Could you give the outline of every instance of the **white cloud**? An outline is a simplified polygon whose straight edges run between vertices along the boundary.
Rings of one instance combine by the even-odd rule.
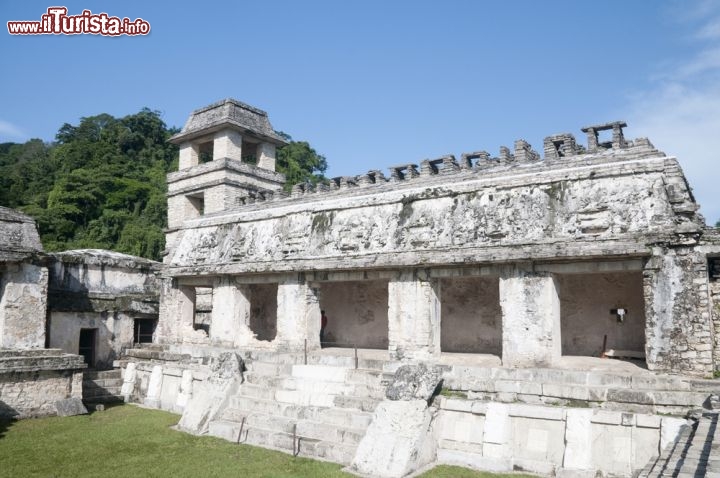
[[[5,140],[14,140],[23,139],[27,136],[21,129],[9,122],[0,119],[0,141]]]
[[[647,136],[660,150],[677,157],[686,175],[708,224],[714,225],[720,218],[720,195],[718,185],[720,181],[720,103],[720,48],[707,46],[700,48],[697,55],[690,59],[678,61],[673,65],[665,65],[665,73],[650,90],[634,96],[630,101],[628,119],[633,136]],[[705,17],[703,26],[699,31],[714,32],[720,25],[720,13],[715,8],[711,17]],[[696,9],[706,14],[711,11],[708,4],[704,1]]]
[[[720,38],[720,18],[710,22],[703,26],[698,32],[696,36],[700,39],[710,40]]]

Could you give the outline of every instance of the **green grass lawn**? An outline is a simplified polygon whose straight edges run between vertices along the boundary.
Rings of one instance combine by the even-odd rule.
[[[178,420],[178,415],[132,406],[118,406],[88,415],[65,418],[28,419],[15,422],[0,422],[0,477],[41,477],[46,478],[77,477],[282,477],[352,477],[341,470],[342,466],[303,458],[251,446],[234,444],[211,437],[198,437],[170,429]],[[440,466],[421,476],[425,478],[485,478],[507,476],[517,478],[522,475],[492,475],[454,467]]]

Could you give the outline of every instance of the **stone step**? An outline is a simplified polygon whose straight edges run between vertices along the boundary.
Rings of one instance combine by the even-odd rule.
[[[250,413],[260,413],[277,416],[282,416],[297,419],[307,419],[330,424],[335,426],[356,429],[366,429],[372,419],[372,413],[352,409],[306,406],[278,402],[274,400],[258,399],[240,396],[235,396],[230,399],[230,407]]]
[[[382,396],[388,381],[385,377],[378,372],[363,370],[349,370],[345,380],[337,383],[354,386],[356,395],[371,394],[378,396]],[[274,373],[269,375],[261,372],[253,371],[250,371],[244,374],[245,382],[270,388],[283,388],[295,390],[301,387],[298,382],[318,383],[318,381],[327,382],[322,378],[315,380],[308,378],[302,378],[288,374],[278,374]]]
[[[562,384],[568,386],[597,387],[612,389],[625,389],[637,391],[706,392],[711,392],[717,389],[717,382],[710,379],[698,379],[669,375],[645,373],[633,374],[592,370],[576,370],[537,368],[516,369],[496,367],[453,366],[444,375],[445,386],[452,389],[459,390],[466,389],[473,384],[481,385],[501,381],[514,381],[530,383]]]
[[[720,425],[717,413],[704,413],[695,425],[684,427],[675,442],[667,446],[659,458],[653,460],[640,472],[639,477],[646,478],[686,476],[708,476],[720,472]]]
[[[275,395],[276,389],[275,387],[269,387],[261,385],[257,385],[252,383],[244,382],[240,387],[236,394],[251,398],[270,399],[274,399]]]
[[[253,361],[253,362],[246,364],[247,370],[251,374],[275,376],[282,375],[291,375],[293,365],[291,364],[276,363],[270,362]]]
[[[191,355],[165,351],[165,349],[143,348],[134,348],[125,351],[125,357],[129,357],[141,360],[151,360],[172,361],[191,360]]]
[[[381,400],[381,399],[372,398],[364,396],[338,395],[334,399],[334,405],[341,408],[354,409],[366,412],[374,412]]]
[[[90,386],[101,387],[105,388],[110,387],[118,387],[122,386],[123,380],[119,378],[108,378],[104,379],[83,379],[83,387]]]
[[[347,465],[351,462],[355,454],[356,446],[330,442],[301,436],[286,432],[269,430],[252,426],[245,426],[241,428],[239,423],[217,420],[210,423],[209,428],[209,434],[218,437],[237,443],[242,443],[272,448],[307,457],[323,459]]]
[[[94,395],[87,397],[83,396],[83,402],[88,403],[118,403],[124,401],[122,396],[114,394],[102,394],[98,395]]]
[[[254,412],[250,413],[236,409],[229,409],[224,412],[221,419],[227,422],[231,422],[250,427],[291,434],[307,438],[330,441],[357,446],[364,435],[366,429],[356,429],[344,427],[309,419],[299,419],[283,416],[277,416]]]
[[[83,376],[83,380],[109,379],[120,379],[122,376],[122,371],[119,369],[112,369],[110,370],[103,370],[99,371],[95,370],[88,370],[84,371]]]

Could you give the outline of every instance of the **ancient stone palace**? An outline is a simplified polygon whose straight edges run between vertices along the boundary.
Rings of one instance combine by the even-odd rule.
[[[179,413],[178,429],[341,463],[360,476],[403,477],[440,462],[494,471],[522,470],[549,476],[706,476],[720,472],[715,454],[720,388],[713,377],[720,369],[720,233],[706,225],[677,159],[657,150],[647,138],[626,139],[624,121],[584,127],[585,142],[568,132],[545,137],[541,155],[522,139],[494,154],[478,151],[404,163],[365,173],[287,187],[284,175],[276,171],[276,150],[287,143],[273,128],[266,112],[230,98],[194,111],[172,142],[179,146],[179,169],[167,175],[168,223],[164,264],[105,251],[81,250],[50,255],[43,253],[31,217],[0,208],[0,415],[22,416],[81,413],[80,395],[88,407],[109,398]],[[50,399],[20,400],[45,394]]]
[[[544,159],[521,139],[495,156],[483,151],[394,166],[385,173],[375,170],[357,176],[335,178],[327,184],[298,184],[289,195],[283,192],[284,177],[275,171],[275,147],[282,145],[263,112],[231,99],[194,112],[181,132],[171,140],[180,146],[179,172],[168,175],[169,227],[157,343],[204,344],[239,348],[256,347],[287,351],[319,348],[320,310],[329,315],[328,341],[347,346],[387,350],[392,359],[437,360],[444,351],[498,356],[504,366],[554,366],[565,356],[598,356],[607,351],[645,360],[650,370],[708,376],[713,373],[713,328],[709,298],[708,249],[703,243],[705,225],[677,160],[655,149],[647,139],[626,140],[622,122],[586,127],[587,146],[580,146],[571,134],[552,135],[544,140]],[[198,324],[196,296],[211,297],[211,322]],[[200,162],[203,152],[213,159]]]

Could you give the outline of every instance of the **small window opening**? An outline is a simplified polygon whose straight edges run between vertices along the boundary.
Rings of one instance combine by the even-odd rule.
[[[213,161],[214,150],[214,144],[212,140],[208,142],[202,143],[198,146],[198,160],[199,164],[205,163]]]
[[[136,318],[134,321],[134,343],[138,344],[143,343],[152,343],[155,330],[157,323],[157,319],[145,318]]]

